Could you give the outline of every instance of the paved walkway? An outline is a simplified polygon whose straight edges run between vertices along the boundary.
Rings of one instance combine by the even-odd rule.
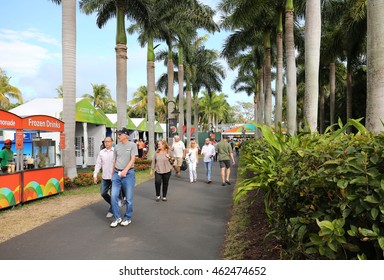
[[[213,184],[205,184],[205,173],[203,164],[198,164],[198,179],[196,183],[190,184],[188,171],[182,172],[181,178],[171,177],[167,202],[154,202],[154,179],[150,180],[137,186],[135,190],[134,207],[134,216],[130,225],[126,227],[109,228],[109,224],[113,220],[105,218],[106,203],[102,201],[78,210],[59,218],[26,233],[0,244],[0,259],[5,260],[91,260],[114,259],[153,260],[216,260],[221,258],[221,247],[225,238],[226,226],[231,213],[233,185],[222,187],[221,182],[219,165],[216,161],[213,166]],[[231,170],[231,181],[234,182],[237,175],[237,164]]]

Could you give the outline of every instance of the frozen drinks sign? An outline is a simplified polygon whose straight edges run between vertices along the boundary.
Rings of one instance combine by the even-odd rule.
[[[48,116],[36,115],[38,116],[34,116],[28,117],[23,118],[23,128],[29,130],[51,131],[62,132],[64,129],[64,123],[61,121],[55,118]]]

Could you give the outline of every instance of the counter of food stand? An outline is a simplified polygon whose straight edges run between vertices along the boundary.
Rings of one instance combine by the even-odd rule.
[[[24,131],[36,131],[39,136],[41,132],[56,132],[61,133],[60,139],[64,139],[63,135],[64,123],[60,120],[49,116],[39,115],[24,117],[22,118],[6,111],[0,110],[0,130],[15,130],[16,132],[14,141],[16,149],[15,164],[15,170],[7,169],[11,172],[0,173],[0,209],[10,207],[22,203],[59,193],[64,191],[64,168],[61,166],[56,166],[56,150],[55,142],[51,139],[44,139],[41,137],[34,137],[32,144],[32,157],[28,159],[27,165],[23,153],[23,139]]]

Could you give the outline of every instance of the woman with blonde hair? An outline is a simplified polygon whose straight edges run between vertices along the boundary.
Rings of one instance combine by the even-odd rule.
[[[160,195],[162,190],[162,200],[167,202],[167,194],[168,190],[169,180],[171,176],[171,171],[173,168],[173,163],[174,159],[170,153],[170,149],[165,139],[162,139],[157,142],[157,149],[153,157],[151,167],[150,175],[152,176],[155,170],[155,182],[156,202],[160,201],[161,197]]]
[[[196,182],[197,178],[197,172],[196,170],[198,162],[198,155],[199,151],[198,146],[195,140],[191,140],[188,148],[186,158],[188,165],[190,181],[190,183],[192,183]]]

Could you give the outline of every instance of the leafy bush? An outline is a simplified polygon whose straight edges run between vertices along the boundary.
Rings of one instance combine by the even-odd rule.
[[[259,126],[263,133],[263,139],[245,143],[242,154],[246,163],[245,169],[253,172],[254,176],[241,182],[236,195],[236,200],[251,190],[261,188],[265,189],[265,208],[274,231],[270,233],[278,236],[285,250],[286,258],[303,259],[383,259],[384,241],[384,133],[373,137],[357,120],[350,120],[344,127],[341,123],[339,130],[321,135],[316,133],[287,136],[280,133],[273,133],[267,126]],[[355,126],[359,131],[356,135],[344,133],[349,125]]]

